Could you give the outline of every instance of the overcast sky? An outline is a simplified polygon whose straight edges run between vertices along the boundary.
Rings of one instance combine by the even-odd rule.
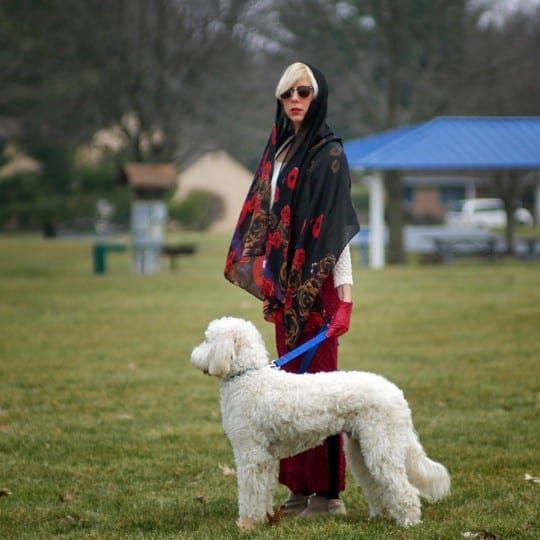
[[[520,10],[526,13],[534,10],[540,6],[540,0],[471,0],[471,5],[481,5],[487,7],[488,11],[482,16],[479,22],[481,26],[487,26],[493,24],[500,27],[504,22],[506,16],[518,10]]]

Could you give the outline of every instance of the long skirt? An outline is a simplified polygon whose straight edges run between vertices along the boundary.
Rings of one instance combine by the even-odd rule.
[[[293,456],[280,460],[279,482],[287,487],[294,493],[328,493],[336,495],[345,489],[345,459],[342,434],[338,434],[327,438],[322,445]],[[338,354],[338,339],[333,337],[327,339],[320,344],[307,370],[309,372],[332,371],[337,370]],[[338,304],[337,292],[334,287],[331,276],[323,285],[321,289],[321,295],[327,316],[331,317],[337,308]],[[288,351],[285,342],[285,328],[283,324],[276,324],[275,331],[277,352],[280,357]],[[281,368],[291,372],[298,372],[304,355],[300,357],[286,364]],[[313,330],[302,335],[298,344],[305,342],[316,334],[319,330]]]

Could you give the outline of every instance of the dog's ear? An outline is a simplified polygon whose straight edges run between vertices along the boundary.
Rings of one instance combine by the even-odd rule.
[[[230,371],[232,363],[236,354],[235,340],[233,332],[228,332],[221,335],[219,340],[213,341],[209,355],[208,373],[219,378],[222,378],[228,375]]]

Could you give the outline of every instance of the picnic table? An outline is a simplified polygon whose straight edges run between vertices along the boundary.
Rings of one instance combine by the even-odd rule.
[[[404,228],[404,238],[405,250],[410,253],[414,253],[420,256],[420,261],[434,263],[451,262],[460,256],[478,256],[490,260],[494,260],[504,253],[505,247],[504,240],[498,235],[486,229],[461,225],[409,225]],[[360,253],[360,263],[366,266],[369,249],[369,228],[363,228],[351,241],[351,245],[358,246]],[[389,233],[385,233],[386,239]]]
[[[409,225],[405,227],[404,235],[405,247],[408,252],[419,255],[422,262],[431,263],[440,263],[453,262],[457,257],[478,256],[492,261],[505,251],[505,241],[498,235],[487,229],[463,225],[453,225]]]
[[[449,262],[453,260],[458,256],[478,256],[493,260],[500,254],[498,247],[500,240],[499,236],[486,230],[480,229],[471,229],[466,231],[442,231],[431,235],[431,239],[433,243],[435,255],[443,262]]]

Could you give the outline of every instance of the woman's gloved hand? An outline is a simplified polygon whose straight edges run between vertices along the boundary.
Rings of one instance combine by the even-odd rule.
[[[340,300],[338,307],[329,324],[326,334],[327,338],[333,336],[338,337],[346,333],[349,330],[352,307],[353,306],[352,302],[347,302]]]

